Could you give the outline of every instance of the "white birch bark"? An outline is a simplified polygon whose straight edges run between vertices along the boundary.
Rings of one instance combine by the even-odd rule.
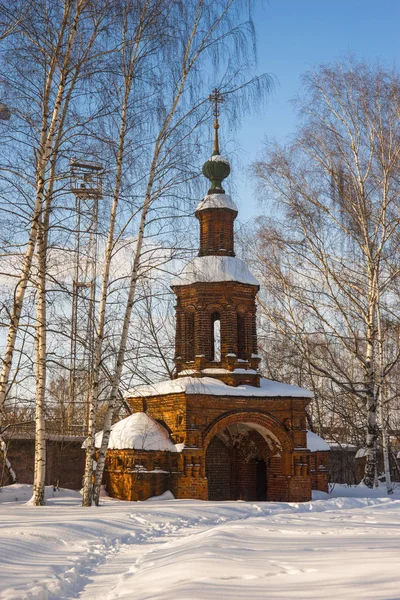
[[[17,477],[15,472],[8,458],[7,453],[7,445],[2,436],[0,434],[0,456],[3,464],[3,468],[5,469],[8,474],[11,481],[11,484],[17,482]]]
[[[33,495],[33,504],[37,507],[45,504],[46,451],[45,410],[46,376],[46,336],[47,332],[46,313],[46,264],[47,246],[48,224],[47,220],[41,219],[39,226],[37,250],[38,266],[37,287],[36,328],[36,383],[35,406],[35,449],[34,472]]]
[[[375,481],[378,429],[377,428],[377,397],[375,391],[374,356],[375,316],[375,306],[374,301],[371,297],[372,291],[369,298],[370,302],[367,327],[366,346],[365,373],[365,388],[367,425],[366,444],[366,461],[363,482],[368,488],[373,488]]]
[[[390,459],[389,438],[387,432],[387,421],[385,411],[385,379],[384,368],[385,370],[383,351],[384,353],[384,343],[381,320],[380,309],[380,302],[378,302],[377,323],[378,350],[379,360],[379,373],[378,396],[379,417],[381,436],[386,489],[388,495],[393,494],[393,485],[391,480],[390,463]]]
[[[83,484],[82,505],[88,507],[92,506],[93,494],[92,480],[95,450],[96,421],[102,358],[102,353],[106,316],[107,301],[111,262],[115,239],[115,228],[122,181],[123,168],[128,112],[128,107],[140,44],[144,33],[143,24],[147,16],[149,1],[144,4],[133,48],[129,57],[129,50],[127,36],[128,23],[126,18],[123,26],[121,59],[124,76],[124,94],[121,109],[118,147],[116,159],[116,171],[111,211],[103,266],[102,281],[99,304],[96,333],[94,344],[92,378],[89,401],[87,439]]]

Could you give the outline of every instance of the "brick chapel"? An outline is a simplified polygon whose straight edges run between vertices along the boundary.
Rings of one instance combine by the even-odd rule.
[[[178,498],[191,498],[205,500],[235,500],[310,501],[312,488],[327,491],[327,444],[322,440],[315,445],[315,434],[312,445],[307,443],[306,408],[313,394],[302,388],[268,380],[262,377],[257,345],[256,300],[259,284],[243,261],[236,257],[234,245],[234,222],[238,213],[236,205],[223,188],[223,181],[230,173],[230,163],[219,153],[218,134],[218,121],[216,117],[213,156],[203,165],[203,173],[210,182],[209,191],[196,208],[195,215],[200,225],[200,246],[198,254],[171,283],[176,299],[176,314],[175,379],[149,385],[136,386],[126,397],[134,413],[113,426],[107,457],[105,476],[106,489],[111,496],[127,500],[142,500],[169,490]]]

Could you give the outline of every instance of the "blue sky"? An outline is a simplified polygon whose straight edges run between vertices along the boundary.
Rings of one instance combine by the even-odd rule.
[[[261,154],[263,140],[266,135],[282,141],[295,130],[296,117],[290,102],[300,89],[300,78],[304,72],[318,64],[330,62],[351,52],[356,58],[374,61],[379,60],[391,65],[398,64],[400,56],[400,0],[270,0],[259,3],[254,13],[258,39],[258,73],[268,72],[276,78],[276,84],[267,104],[260,113],[246,116],[236,137],[241,167],[234,165],[235,171],[240,167],[240,173],[235,172],[234,178],[236,185],[235,196],[240,208],[240,220],[244,222],[262,211],[256,200],[253,187],[246,174],[246,167]]]

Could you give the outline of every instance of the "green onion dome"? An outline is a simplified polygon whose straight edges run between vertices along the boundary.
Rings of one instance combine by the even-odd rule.
[[[210,180],[211,184],[208,194],[219,193],[225,193],[225,191],[222,187],[222,181],[230,175],[230,165],[227,159],[218,153],[212,155],[210,159],[204,163],[202,171],[205,176]]]

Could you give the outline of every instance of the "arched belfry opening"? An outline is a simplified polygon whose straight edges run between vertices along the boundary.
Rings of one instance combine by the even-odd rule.
[[[213,312],[211,316],[211,345],[210,360],[216,362],[221,362],[221,318],[219,312]]]

